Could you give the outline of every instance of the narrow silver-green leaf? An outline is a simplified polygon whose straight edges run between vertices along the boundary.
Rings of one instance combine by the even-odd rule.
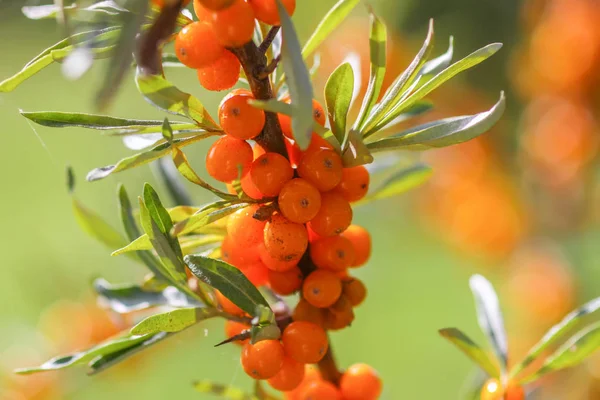
[[[342,154],[342,161],[345,168],[368,164],[373,162],[373,157],[369,149],[365,144],[362,136],[358,131],[352,130],[348,130],[346,139],[345,148]]]
[[[378,200],[402,194],[424,183],[431,177],[433,170],[429,166],[422,164],[418,164],[409,168],[400,170],[384,181],[380,186],[367,196],[360,203]]]
[[[207,319],[217,316],[221,313],[216,308],[196,307],[192,308],[183,308],[153,315],[144,319],[133,327],[130,332],[133,335],[140,335],[151,334],[161,332],[178,332]]]
[[[449,41],[449,47],[445,53],[433,59],[426,62],[422,67],[419,73],[421,75],[437,74],[449,66],[452,60],[454,49],[454,41],[453,36],[450,36]]]
[[[150,250],[154,249],[153,248],[152,244],[148,235],[144,234],[125,246],[120,248],[116,250],[111,253],[112,256],[115,256],[134,251]]]
[[[173,228],[173,235],[178,236],[193,232],[204,227],[209,224],[225,217],[231,214],[241,208],[247,207],[249,203],[242,203],[230,204],[232,202],[222,201],[220,207],[215,209],[210,208],[201,210],[187,219],[175,224]]]
[[[500,375],[500,371],[497,365],[495,365],[483,349],[474,342],[465,334],[457,328],[447,328],[439,330],[439,334],[453,344],[482,369],[487,372],[489,376],[498,378]]]
[[[173,130],[170,123],[169,122],[168,118],[165,117],[165,118],[162,125],[162,133],[163,137],[168,143],[172,144],[173,140]]]
[[[346,122],[354,88],[354,72],[350,63],[344,63],[337,68],[330,76],[325,87],[325,95],[327,110],[332,132],[341,146],[347,142],[346,133]]]
[[[27,112],[20,110],[20,114],[31,121],[43,126],[60,128],[67,127],[77,127],[101,130],[130,129],[134,130],[138,128],[156,126],[160,128],[164,121],[156,120],[143,120],[119,118],[105,115],[101,115],[82,113],[75,113],[48,111],[34,112]],[[179,125],[192,127],[196,126],[180,122],[171,122],[172,125]]]

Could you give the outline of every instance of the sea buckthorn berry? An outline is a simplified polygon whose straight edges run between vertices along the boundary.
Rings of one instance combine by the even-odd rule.
[[[302,150],[299,147],[292,139],[285,138],[285,144],[289,160],[292,167],[296,168],[300,162],[303,154]]]
[[[226,134],[242,140],[248,140],[253,138],[260,134],[264,127],[265,121],[265,115],[264,111],[248,104],[248,101],[254,98],[251,92],[245,89],[239,89],[233,91],[224,98],[220,104],[218,112],[220,124]]]
[[[201,22],[194,22],[183,27],[176,37],[175,42],[175,51],[178,58],[187,67],[195,69],[207,66],[213,63],[223,56],[226,50],[218,41],[212,28],[209,24]]]
[[[255,160],[261,156],[262,155],[266,153],[266,150],[261,146],[257,144],[256,143],[253,147],[253,159]]]
[[[506,388],[504,400],[524,400],[525,398],[525,392],[522,386],[521,386],[517,384],[509,383],[508,387]]]
[[[356,225],[350,225],[341,235],[351,242],[355,251],[355,259],[352,265],[354,267],[358,267],[364,265],[370,257],[371,253],[371,237],[368,231],[363,227]]]
[[[250,329],[250,326],[236,321],[227,320],[225,324],[225,333],[227,338],[230,338],[239,335],[246,330]],[[243,345],[249,342],[249,338],[244,340],[238,340],[233,343],[237,343],[235,344]]]
[[[494,378],[492,378],[486,381],[482,389],[481,394],[481,400],[503,400],[504,392],[503,386],[499,380]]]
[[[332,306],[327,309],[325,317],[325,323],[324,327],[329,330],[333,330],[334,331],[343,329],[351,325],[355,318],[354,312],[351,304],[347,297],[342,294],[338,300]]]
[[[248,196],[253,199],[258,200],[262,199],[264,196],[256,187],[253,182],[251,178],[250,174],[246,174],[241,180],[241,187],[244,193]]]
[[[295,308],[293,312],[292,319],[295,321],[305,321],[310,322],[319,326],[323,327],[325,322],[325,317],[324,310],[320,308],[314,306],[304,299],[300,299]]]
[[[315,307],[324,308],[331,307],[340,297],[342,289],[341,279],[334,272],[319,269],[310,273],[303,283],[303,298]]]
[[[337,387],[327,381],[318,380],[307,384],[302,390],[299,396],[299,400],[342,400],[341,394]]]
[[[298,172],[299,176],[305,179],[314,185],[319,191],[324,192],[331,190],[339,184],[341,180],[343,167],[341,157],[335,151],[327,149],[318,149],[314,151],[307,151],[304,155],[298,167]]]
[[[381,394],[382,388],[382,383],[381,379],[375,370],[367,364],[354,364],[345,371],[340,381],[340,390],[344,400],[377,400]]]
[[[221,44],[226,47],[240,47],[252,40],[255,24],[254,20],[255,16],[252,8],[246,0],[234,0],[229,6],[216,11],[212,11],[205,8],[199,2],[195,1],[194,7],[199,20],[209,22]]]
[[[256,263],[260,261],[259,249],[258,246],[243,248],[239,246],[233,241],[229,235],[224,238],[221,247],[221,258],[228,263],[239,268],[246,265]]]
[[[278,201],[279,208],[284,217],[293,222],[298,223],[306,223],[316,216],[321,206],[321,194],[314,186],[305,180],[300,178],[296,178],[289,181],[283,186],[279,194]]]
[[[197,69],[197,74],[200,84],[206,89],[212,91],[220,91],[227,90],[233,87],[239,79],[241,64],[235,55],[229,51],[225,51],[224,55],[211,64]]]
[[[343,168],[342,173],[342,178],[335,190],[343,196],[347,200],[350,202],[355,202],[365,197],[369,189],[370,177],[369,173],[363,165],[350,168]]]
[[[291,117],[287,115],[282,114],[278,114],[278,117],[282,132],[285,136],[291,139],[294,139],[291,122]],[[326,115],[322,106],[319,102],[313,99],[313,118],[319,125],[324,126],[326,119]],[[291,99],[287,96],[284,97],[279,100],[289,104]]]
[[[238,178],[239,171],[237,167],[241,166],[242,176],[249,172],[252,162],[252,150],[250,145],[244,141],[225,136],[217,140],[210,148],[206,157],[206,168],[208,173],[215,179],[222,182],[228,183]]]
[[[360,305],[365,299],[367,294],[367,290],[366,287],[362,281],[356,278],[350,278],[349,280],[345,280],[342,282],[343,288],[343,294],[350,302],[353,307]]]
[[[268,280],[270,288],[276,293],[280,295],[290,295],[297,291],[301,288],[303,276],[299,268],[297,266],[285,272],[279,272],[268,270]]]
[[[309,242],[312,243],[322,238],[323,237],[319,235],[311,229],[310,224],[307,224],[307,230],[308,234]]]
[[[249,265],[245,265],[240,269],[242,272],[253,285],[257,287],[264,286],[268,283],[268,275],[269,269],[261,262],[257,262]]]
[[[253,9],[255,13],[256,18],[260,21],[269,25],[276,26],[280,25],[280,20],[276,2],[276,0],[248,0]],[[295,10],[296,4],[296,0],[282,0],[282,4],[283,4],[288,14],[292,16]]]
[[[283,156],[277,153],[269,152],[257,158],[252,164],[250,172],[252,180],[258,190],[266,196],[277,196],[285,184],[293,178],[294,172],[288,160]]]
[[[283,347],[278,340],[263,340],[254,344],[248,343],[244,345],[241,356],[241,363],[246,373],[254,379],[268,379],[274,377],[282,368],[284,357],[285,357]]]
[[[347,239],[339,235],[327,237],[317,240],[310,245],[310,255],[312,260],[317,267],[337,271],[343,270],[351,266],[355,258],[355,252],[352,243]]]
[[[286,355],[284,359],[283,364],[279,372],[274,377],[269,379],[268,382],[274,389],[281,391],[289,391],[294,389],[302,383],[305,375],[305,367],[303,363],[301,363]]]
[[[299,386],[292,390],[285,393],[287,400],[300,400],[300,396],[304,388],[310,383],[323,380],[318,369],[313,365],[305,365],[304,367],[305,371],[303,379]]]
[[[222,309],[224,311],[227,313],[240,316],[245,314],[243,310],[241,309],[219,291],[215,289],[215,296],[218,303]]]
[[[283,272],[288,271],[292,269],[297,266],[298,260],[294,259],[290,261],[283,261],[273,258],[264,245],[258,247],[258,252],[260,259],[265,265],[269,269],[273,271],[279,272]]]
[[[318,235],[324,237],[337,235],[342,233],[350,226],[353,215],[352,209],[349,203],[340,195],[333,192],[322,193],[321,198],[321,206],[318,213],[309,223],[310,228]]]
[[[264,240],[265,246],[270,255],[277,260],[282,261],[292,261],[300,259],[308,247],[308,240],[306,228],[304,225],[291,222],[279,214],[273,214],[271,221],[266,224],[264,232]]]
[[[220,10],[226,8],[232,4],[234,0],[194,0],[194,9],[198,8],[196,7],[201,7],[207,10],[211,10],[215,11]],[[198,3],[198,6],[195,4]]]
[[[282,335],[282,343],[286,354],[299,362],[307,364],[313,364],[319,362],[326,354],[329,345],[327,335],[323,328],[316,324],[304,321],[295,321],[288,325],[285,329]]]
[[[254,218],[254,215],[260,206],[255,204],[254,204],[237,211],[230,216],[227,223],[227,230],[229,236],[237,246],[246,249],[256,246],[263,241],[264,229],[266,222]]]

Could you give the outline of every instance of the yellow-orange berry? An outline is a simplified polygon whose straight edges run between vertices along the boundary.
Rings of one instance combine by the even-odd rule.
[[[278,114],[279,121],[283,134],[290,139],[294,139],[291,122],[291,117],[287,115],[282,114]],[[326,115],[322,106],[319,102],[313,99],[313,118],[319,125],[324,126],[326,121]],[[286,96],[282,98],[279,100],[290,104],[290,97]]]
[[[179,60],[185,65],[190,68],[197,69],[212,64],[224,55],[226,50],[217,40],[216,36],[212,28],[209,24],[201,22],[194,22],[183,27],[176,37],[175,42],[175,53]]]
[[[327,335],[323,328],[316,324],[304,321],[295,321],[288,325],[285,329],[282,335],[282,343],[286,354],[299,362],[307,364],[313,364],[319,362],[325,355],[328,349],[328,340]]]
[[[310,255],[312,260],[317,267],[327,269],[334,271],[341,271],[351,266],[355,258],[355,252],[352,243],[347,239],[337,234],[336,236],[326,237],[320,239],[313,242],[310,247]]]
[[[283,364],[279,372],[274,377],[269,379],[268,382],[274,389],[281,391],[289,391],[294,389],[300,385],[305,376],[305,367],[303,363],[301,363],[286,355],[284,359]]]
[[[234,0],[194,0],[194,10],[202,8],[203,9],[217,11],[226,8],[232,4]],[[201,10],[201,16],[204,11],[205,10]]]
[[[197,74],[200,84],[206,89],[212,91],[222,91],[232,88],[237,82],[239,78],[241,64],[235,55],[229,51],[225,51],[222,57],[221,57],[214,62],[206,66],[197,69]]]
[[[339,194],[331,192],[321,194],[321,206],[318,213],[309,223],[310,228],[318,235],[324,237],[340,234],[346,230],[350,226],[353,215],[352,209],[349,203]]]
[[[270,270],[268,272],[268,280],[270,288],[276,293],[283,296],[292,294],[301,288],[303,276],[299,268],[296,266],[282,273]]]
[[[305,321],[310,322],[319,326],[324,326],[325,321],[325,317],[324,310],[320,308],[314,306],[304,299],[300,299],[295,308],[292,317],[293,321]]]
[[[264,229],[266,222],[258,220],[254,216],[260,206],[256,204],[254,204],[237,211],[230,216],[227,222],[227,230],[229,236],[237,246],[247,249],[258,245],[263,241]]]
[[[268,152],[257,158],[252,164],[250,172],[252,181],[257,189],[266,196],[277,196],[285,184],[293,178],[294,172],[288,160],[280,154],[272,152]]]
[[[321,194],[314,186],[305,180],[300,178],[296,178],[289,181],[283,186],[279,194],[278,201],[279,208],[284,217],[293,222],[300,223],[306,223],[316,216],[321,206]]]
[[[241,363],[246,373],[251,377],[255,379],[268,379],[274,377],[280,370],[283,364],[284,356],[284,352],[283,347],[278,340],[265,340],[252,344],[248,343],[244,345],[241,356]]]
[[[341,157],[333,150],[319,148],[314,151],[306,151],[297,168],[299,176],[305,179],[315,186],[319,191],[324,192],[329,191],[335,187],[340,183],[342,176],[342,170],[343,170]]]
[[[326,270],[318,269],[309,274],[303,283],[303,295],[304,299],[315,307],[326,308],[334,304],[340,297],[342,289],[341,279],[333,272]]]
[[[216,299],[222,310],[230,314],[235,315],[245,315],[244,311],[241,309],[219,291],[215,290]]]
[[[343,168],[342,173],[342,178],[335,190],[343,196],[347,200],[350,202],[355,202],[365,197],[369,189],[370,177],[369,173],[363,165],[350,168]]]
[[[246,89],[238,89],[233,91],[225,97],[220,104],[218,112],[220,124],[226,134],[242,140],[248,140],[253,138],[260,134],[263,129],[265,122],[265,115],[264,111],[248,104],[248,101],[254,98],[251,92]]]
[[[360,305],[365,299],[367,294],[367,290],[363,282],[356,278],[351,278],[342,282],[343,290],[343,294],[350,302],[353,307]]]
[[[274,259],[281,261],[296,261],[300,259],[308,247],[308,238],[306,228],[304,225],[291,222],[279,214],[273,214],[271,221],[266,224],[264,232],[264,243],[267,250]]]
[[[357,225],[350,225],[341,235],[350,241],[354,247],[355,255],[355,259],[351,266],[354,267],[359,267],[365,264],[371,256],[371,237],[368,231],[362,227]]]
[[[217,140],[210,148],[206,157],[206,168],[208,173],[215,179],[222,182],[228,183],[238,178],[239,171],[238,168],[241,168],[242,177],[249,171],[252,164],[252,148],[247,142],[226,136]]]
[[[504,400],[524,400],[525,398],[525,392],[522,386],[519,385],[514,383],[509,383],[507,388],[506,388]]]
[[[268,281],[268,275],[269,269],[261,262],[257,262],[249,265],[245,265],[240,269],[242,272],[254,286],[258,287],[266,285]]]
[[[273,271],[279,272],[283,272],[288,271],[292,269],[297,266],[298,260],[294,259],[290,261],[282,261],[278,259],[273,258],[266,248],[264,244],[258,248],[258,252],[260,259],[264,264],[268,268]]]
[[[246,0],[234,0],[229,6],[215,11],[208,10],[201,5],[198,1],[194,3],[195,10],[199,20],[209,22],[212,26],[220,43],[226,47],[240,47],[252,40],[254,29],[254,12],[252,8]]]
[[[285,396],[286,400],[301,400],[301,394],[305,387],[314,382],[323,380],[322,379],[319,369],[312,365],[305,365],[305,373],[304,377],[302,381],[298,387],[292,390],[285,393],[286,397]]]
[[[504,390],[502,384],[497,378],[492,378],[486,381],[482,389],[481,394],[481,400],[503,400],[504,394]]]
[[[255,263],[260,261],[259,251],[258,246],[247,248],[242,248],[233,241],[229,235],[224,238],[221,247],[221,258],[228,263],[237,267]]]
[[[332,306],[327,309],[325,317],[325,328],[329,330],[340,330],[346,328],[353,322],[355,317],[352,305],[347,297],[342,294],[336,302]]]
[[[257,200],[264,198],[264,196],[256,187],[252,181],[250,174],[246,174],[241,180],[241,187],[244,193],[251,198]]]
[[[250,326],[236,321],[227,320],[225,324],[225,333],[227,338],[231,338],[241,334],[245,331],[250,329]],[[243,345],[249,342],[249,339],[245,339],[243,340],[238,340],[233,343],[237,343],[235,344]]]
[[[276,2],[276,0],[248,0],[253,9],[255,13],[256,19],[266,24],[276,26],[280,25],[280,20]],[[295,10],[296,4],[296,0],[282,0],[282,3],[287,11],[288,15],[292,16]]]
[[[337,387],[330,382],[326,381],[318,380],[320,381],[314,381],[304,386],[299,396],[299,400],[342,400],[341,394]]]
[[[376,371],[370,366],[360,363],[362,364],[354,364],[345,371],[340,381],[340,390],[344,400],[377,400],[381,394],[382,388],[382,382]]]

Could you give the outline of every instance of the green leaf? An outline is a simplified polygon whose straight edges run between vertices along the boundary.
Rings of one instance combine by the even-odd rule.
[[[233,387],[229,385],[225,385],[214,382],[207,380],[201,380],[193,383],[194,389],[201,393],[208,393],[229,400],[261,400],[256,396],[244,392],[244,391],[238,388]]]
[[[200,127],[208,131],[220,131],[220,129],[211,117],[200,101],[195,97],[187,93],[181,91],[163,77],[159,75],[149,75],[145,74],[138,68],[136,75],[136,83],[139,91],[147,101],[160,109],[170,113],[186,117],[194,121]]]
[[[415,80],[419,72],[432,51],[434,34],[433,20],[430,20],[428,33],[424,42],[420,50],[407,68],[392,84],[385,92],[381,101],[376,105],[360,127],[360,131],[367,137],[378,130],[376,128],[380,126],[380,121],[400,102],[402,98],[409,90],[410,86]]]
[[[255,107],[263,110],[286,115],[291,116],[294,114],[294,109],[291,104],[286,103],[275,99],[263,100],[250,99],[248,102],[251,105]]]
[[[519,382],[528,383],[536,380],[548,373],[576,366],[600,348],[600,323],[596,323],[581,330],[574,335],[546,360],[542,367],[535,373],[524,379]]]
[[[449,41],[449,47],[445,53],[433,59],[426,62],[422,67],[419,75],[437,74],[449,66],[451,62],[453,57],[454,47],[454,41],[453,36],[450,36]]]
[[[68,367],[90,363],[98,357],[105,355],[112,354],[128,348],[135,345],[143,342],[151,337],[151,335],[135,336],[128,335],[115,339],[108,340],[88,350],[54,358],[37,367],[19,369],[14,372],[22,375],[45,371],[64,369]]]
[[[347,134],[346,143],[346,147],[342,155],[343,164],[345,168],[368,164],[373,162],[373,157],[368,147],[366,146],[360,133],[354,130],[350,130]]]
[[[550,328],[538,343],[532,348],[521,362],[513,367],[509,373],[510,378],[514,378],[521,372],[541,356],[543,352],[556,343],[564,339],[574,326],[581,322],[584,318],[600,309],[600,297],[590,301],[579,308],[571,312],[567,315],[557,324]]]
[[[222,199],[233,201],[238,200],[237,196],[222,191],[210,185],[198,176],[189,163],[184,153],[177,147],[174,147],[172,155],[173,161],[177,169],[183,177],[184,177],[189,181],[211,192]]]
[[[214,308],[198,307],[192,308],[184,308],[153,315],[144,319],[133,327],[130,333],[133,335],[140,335],[151,334],[161,332],[178,332],[207,319],[220,315],[220,311]]]
[[[375,200],[379,200],[402,194],[422,184],[430,178],[433,172],[433,170],[429,166],[422,164],[417,164],[409,168],[400,170],[387,179],[383,184],[367,196],[361,203]]]
[[[191,217],[176,224],[173,229],[173,235],[178,236],[196,231],[211,223],[223,218],[231,214],[240,209],[248,206],[248,203],[237,203],[233,204],[227,201],[220,201],[213,204],[218,205],[218,206],[214,208],[203,209],[199,211]]]
[[[476,274],[471,277],[469,282],[476,304],[479,325],[487,337],[497,357],[501,364],[501,371],[504,373],[507,363],[507,359],[508,347],[506,333],[502,314],[500,308],[498,297],[492,285],[487,279],[480,275]]]
[[[483,350],[464,333],[458,329],[454,328],[446,328],[439,331],[440,335],[452,343],[468,357],[491,376],[498,378],[500,375],[500,370]]]
[[[173,140],[173,130],[169,122],[168,118],[165,117],[165,118],[162,125],[162,134],[164,139],[170,144],[172,144]]]
[[[384,23],[370,10],[370,76],[368,85],[359,114],[355,122],[354,129],[358,130],[372,110],[379,98],[381,91],[385,75],[387,59],[387,29]]]
[[[240,270],[223,261],[213,259],[198,255],[188,255],[184,257],[185,263],[193,274],[204,283],[218,290],[227,298],[248,314],[254,315],[259,305],[269,307],[267,302],[258,290],[246,277]]]
[[[479,64],[493,55],[503,46],[499,43],[495,43],[486,46],[474,52],[440,72],[416,90],[403,100],[395,105],[373,128],[369,130],[366,134],[370,134],[386,126],[405,110],[427,95],[447,81],[458,74]]]
[[[332,132],[344,149],[343,144],[347,143],[346,132],[346,121],[350,105],[352,100],[352,96],[354,88],[354,72],[350,63],[344,63],[337,68],[331,75],[327,81],[325,88],[325,95],[327,110]]]
[[[128,313],[159,306],[167,306],[179,308],[188,307],[197,307],[202,305],[200,302],[187,296],[171,285],[162,290],[158,291],[149,290],[141,286],[128,284],[120,285],[111,284],[103,279],[96,279],[93,283],[94,289],[98,295],[100,303],[107,306],[112,310],[118,313]]]
[[[303,59],[301,52],[300,44],[291,20],[280,0],[276,0],[281,22],[282,35],[283,39],[281,52],[283,68],[286,75],[286,82],[290,93],[291,105],[294,110],[291,120],[292,130],[294,138],[302,150],[308,148],[312,136],[314,120],[312,103],[313,99],[313,89],[309,73]]]
[[[118,231],[117,231],[105,221],[97,214],[91,210],[87,208],[74,197],[73,198],[73,210],[78,223],[84,231],[110,248],[118,248],[124,245],[126,241]]]
[[[171,161],[163,158],[164,159],[159,159],[155,165],[157,173],[161,181],[167,190],[173,203],[182,206],[189,207],[193,202],[189,191],[180,178],[180,175],[176,168]],[[170,213],[172,220],[174,216]]]
[[[104,167],[97,168],[89,172],[87,176],[87,181],[94,181],[105,178],[111,174],[134,168],[148,163],[166,155],[171,151],[172,145],[183,147],[194,143],[213,135],[215,134],[207,131],[207,133],[189,138],[183,139],[175,139],[172,144],[166,143],[162,143],[149,150],[120,160],[117,164]]]
[[[375,152],[394,150],[426,150],[432,148],[443,147],[464,142],[472,139],[486,132],[494,126],[504,113],[505,107],[505,100],[504,93],[501,93],[500,99],[490,110],[474,115],[449,118],[436,121],[415,127],[390,137],[371,142],[366,145],[370,151]]]
[[[111,253],[111,256],[115,256],[134,251],[152,250],[153,248],[152,244],[148,235],[144,234],[128,244],[127,245],[116,250]]]

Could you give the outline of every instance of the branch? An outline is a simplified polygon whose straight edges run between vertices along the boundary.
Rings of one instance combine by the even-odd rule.
[[[280,29],[280,26],[273,26],[269,31],[263,41],[260,45],[258,49],[260,53],[265,54],[272,43],[276,37]]]
[[[337,366],[332,347],[330,342],[328,350],[326,354],[323,358],[318,364],[319,370],[324,380],[331,382],[337,386],[339,386],[339,382],[341,378],[342,374]]]

